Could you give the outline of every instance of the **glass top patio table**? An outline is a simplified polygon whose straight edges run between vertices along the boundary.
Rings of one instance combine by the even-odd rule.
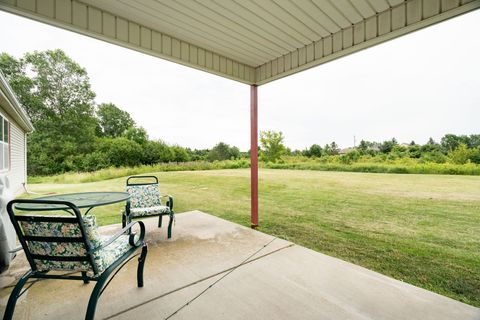
[[[126,192],[85,192],[81,193],[60,194],[36,198],[34,200],[63,201],[71,202],[79,208],[89,208],[85,214],[91,209],[95,207],[112,204],[128,200],[130,198],[130,194]],[[61,204],[39,203],[20,203],[15,205],[15,208],[19,210],[38,211],[45,211],[59,209],[70,209],[69,207]]]

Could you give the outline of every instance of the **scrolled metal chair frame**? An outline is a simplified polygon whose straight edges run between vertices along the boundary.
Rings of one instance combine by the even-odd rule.
[[[141,247],[141,252],[138,259],[137,278],[137,286],[142,288],[144,283],[143,278],[144,266],[147,254],[147,246],[144,240],[145,234],[145,227],[142,221],[131,222],[122,228],[122,229],[99,247],[94,248],[86,235],[85,227],[80,210],[73,203],[65,201],[21,199],[10,201],[7,206],[7,210],[31,268],[28,272],[23,275],[18,281],[10,295],[4,315],[3,320],[12,320],[17,300],[29,287],[22,292],[22,288],[30,278],[43,279],[80,280],[87,284],[91,281],[95,281],[96,284],[90,296],[85,319],[88,320],[93,320],[95,315],[97,303],[101,295],[118,271],[128,262],[135,257],[134,253]],[[78,238],[66,237],[51,237],[25,236],[18,222],[18,221],[78,223],[82,236]],[[66,256],[62,257],[54,256],[32,254],[29,249],[27,241],[34,240],[48,242],[83,242],[87,251],[86,256]],[[42,271],[37,269],[34,259],[38,259],[56,261],[88,261],[92,268],[96,276],[90,276],[85,272],[80,272],[82,275],[60,274],[48,274],[49,271]],[[131,248],[116,260],[98,276],[98,268],[94,260],[93,253],[103,249],[110,245],[123,234],[128,234]],[[73,215],[72,217],[62,216],[57,216],[15,215],[14,205],[18,203],[43,204],[55,204],[68,207]],[[131,233],[132,227],[137,223],[140,229],[137,240],[135,233]]]

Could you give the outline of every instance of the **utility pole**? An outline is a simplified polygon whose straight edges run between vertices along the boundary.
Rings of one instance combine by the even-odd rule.
[[[356,136],[354,135],[353,139],[354,137],[354,149],[356,146]]]

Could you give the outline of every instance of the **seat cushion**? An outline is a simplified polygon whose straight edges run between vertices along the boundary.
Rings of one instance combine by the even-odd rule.
[[[129,242],[129,235],[122,235],[106,247],[94,252],[94,260],[99,272],[95,275],[88,261],[76,262],[67,261],[35,260],[37,269],[41,271],[55,270],[62,271],[85,271],[90,276],[98,276],[107,268],[130,249],[132,248]],[[57,251],[67,253],[61,255],[68,256],[68,253],[72,251],[70,247],[64,245],[67,244],[69,245],[73,243],[62,243],[57,245]],[[110,237],[108,236],[100,236],[99,238],[102,244],[107,242]]]
[[[152,215],[164,214],[166,215],[171,213],[171,209],[167,206],[163,206],[158,206],[149,207],[141,208],[143,207],[137,208],[131,208],[130,211],[130,216],[133,217],[149,216]]]
[[[110,244],[104,248],[99,250],[94,253],[94,260],[99,270],[99,273],[101,273],[119,258],[133,247],[129,244],[129,235],[122,235]],[[110,238],[110,236],[100,236],[103,243],[107,242]]]
[[[77,223],[39,222],[21,221],[20,224],[25,235],[40,236],[75,237],[81,237],[81,231]],[[28,241],[29,250],[33,254],[55,256],[86,256],[87,250],[83,242],[58,242]],[[94,252],[94,261],[98,269],[97,275],[101,274],[110,265],[131,248],[128,235],[122,235],[109,245],[101,249]],[[61,271],[85,271],[90,276],[95,276],[92,267],[88,261],[58,261],[34,259],[37,270],[44,271],[54,270]],[[111,236],[104,236],[99,234],[95,216],[84,216],[83,219],[86,235],[93,248],[97,248],[107,242]]]

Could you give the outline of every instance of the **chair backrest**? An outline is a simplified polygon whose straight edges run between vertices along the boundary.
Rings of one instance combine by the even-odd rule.
[[[157,206],[162,206],[160,191],[157,177],[153,176],[132,176],[127,179],[126,190],[131,196],[129,202],[130,200],[130,208],[145,208]],[[136,183],[131,181],[134,179],[140,179],[144,180],[146,179],[150,179],[154,182],[150,182]]]
[[[158,178],[155,176],[148,176],[140,175],[138,176],[131,176],[128,178],[127,179],[126,185],[128,186],[141,185],[158,185]]]
[[[53,270],[68,271],[82,271],[97,274],[98,269],[91,250],[101,244],[95,216],[82,216],[78,208],[72,203],[64,201],[36,200],[13,200],[8,203],[7,210],[20,242],[33,271],[49,271]],[[20,203],[36,204],[40,205],[51,204],[58,205],[59,209],[51,210],[56,215],[48,215],[30,214],[26,211],[15,210],[15,205]],[[70,215],[64,215],[68,211]],[[57,213],[64,213],[58,216]]]

